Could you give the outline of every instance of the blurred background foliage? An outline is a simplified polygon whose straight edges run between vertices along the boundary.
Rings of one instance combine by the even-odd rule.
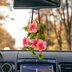
[[[5,25],[5,22],[2,21],[5,21],[6,18],[9,18],[13,20],[14,19],[10,17],[9,14],[5,15],[4,12],[3,14],[1,10],[0,13],[0,50],[4,50],[4,48],[9,49],[7,50],[12,49],[13,51],[15,43],[15,39],[13,38],[12,37],[7,30],[2,27]],[[7,7],[12,13],[12,8],[10,4],[11,4],[11,1],[7,0],[0,0],[0,8],[3,7]]]
[[[71,51],[72,49],[72,0],[61,0],[61,6],[58,8],[53,8],[55,9],[51,8],[45,9],[40,9],[40,20],[41,18],[40,23],[44,23],[47,24],[47,31],[45,33],[45,39],[47,42],[47,46],[48,46],[47,50],[58,50]],[[35,11],[35,15],[38,15],[38,13],[39,12]],[[36,17],[35,20],[38,20],[38,17]]]
[[[47,30],[45,32],[45,39],[47,42],[47,50],[63,50],[67,51],[68,49],[68,51],[72,50],[72,0],[61,0],[61,6],[58,8],[53,8],[55,9],[50,8],[42,9],[38,10],[40,11],[40,23],[44,23],[47,24]],[[12,37],[6,30],[2,28],[2,25],[4,25],[4,23],[0,23],[0,48],[1,50],[5,48],[3,47],[9,47],[10,49],[14,49],[15,39],[13,38]],[[4,0],[0,0],[0,6],[6,6],[12,13],[12,8],[11,1],[13,2],[13,0]],[[8,15],[4,16],[0,11],[0,20],[4,19],[3,20],[8,17],[13,20],[15,20]],[[38,19],[37,14],[38,16],[38,12],[39,11],[35,10],[34,15],[37,16],[33,19],[37,21]]]

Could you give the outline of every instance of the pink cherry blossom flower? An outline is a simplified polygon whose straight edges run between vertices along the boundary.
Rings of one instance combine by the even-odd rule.
[[[46,50],[46,42],[42,40],[38,40],[37,47],[37,48],[39,51]]]
[[[34,48],[38,47],[37,46],[38,39],[33,39],[32,42],[32,47]]]
[[[29,43],[29,39],[25,37],[24,36],[23,43],[24,47],[28,47]]]
[[[29,33],[36,33],[37,31],[37,23],[35,21],[33,22],[29,25],[29,31],[28,29]]]

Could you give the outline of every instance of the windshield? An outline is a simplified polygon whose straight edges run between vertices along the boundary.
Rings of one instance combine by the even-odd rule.
[[[41,23],[45,23],[47,26],[47,30],[45,32],[45,39],[47,43],[47,50],[53,50],[57,51],[59,50],[68,51],[72,50],[72,0],[62,0],[61,2],[61,6],[58,8],[52,8],[40,9],[40,19]],[[30,24],[30,22],[32,18],[32,9],[14,9],[13,6],[13,0],[1,0],[0,3],[0,50],[23,50],[23,39],[25,36],[26,38],[28,33],[23,29],[25,25],[26,26],[29,22]],[[33,20],[38,20],[38,12],[39,11],[35,10],[33,16]]]

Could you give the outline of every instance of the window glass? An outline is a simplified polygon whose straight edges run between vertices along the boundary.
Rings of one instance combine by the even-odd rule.
[[[52,8],[40,9],[40,22],[42,23],[46,23],[47,25],[47,30],[45,32],[45,39],[47,43],[47,50],[62,50],[66,51],[70,50],[68,51],[72,50],[72,0],[62,0],[61,2],[61,6],[58,8]],[[29,23],[31,22],[32,14],[32,10],[30,9],[14,9],[13,6],[13,0],[1,0],[0,3],[0,50],[23,50],[23,38],[27,36],[27,32],[22,28],[25,26]],[[38,20],[38,11],[36,10],[35,9],[34,14],[33,20]]]

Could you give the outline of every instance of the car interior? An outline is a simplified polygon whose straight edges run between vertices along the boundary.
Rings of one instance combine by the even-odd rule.
[[[1,0],[0,3],[0,72],[72,72],[72,0]],[[27,32],[27,27],[23,27],[26,26],[28,22],[28,30],[30,28],[29,24],[33,24],[32,21],[36,21],[39,25],[38,29],[39,31],[33,34]],[[39,41],[38,39],[42,39],[40,41],[43,42],[43,45],[36,43],[34,45],[36,44],[36,47],[41,47],[36,49],[31,47],[31,45],[32,47],[34,42],[30,43],[32,38],[32,41],[35,37],[36,38],[38,43]],[[26,38],[27,36],[27,39],[30,38],[30,42],[28,42],[30,46],[23,47],[25,46],[24,42],[27,40],[23,41],[24,36]],[[45,31],[41,29],[40,30],[40,25],[41,27],[40,22],[42,24],[47,24],[41,26],[47,30]],[[47,48],[46,49],[42,49],[43,46],[43,48]],[[45,43],[46,43],[46,47],[45,47]],[[28,47],[30,48],[28,51]],[[42,55],[42,59],[40,58]],[[25,29],[26,31],[22,30]],[[27,35],[28,33],[28,37]],[[44,34],[41,34],[42,33]]]

